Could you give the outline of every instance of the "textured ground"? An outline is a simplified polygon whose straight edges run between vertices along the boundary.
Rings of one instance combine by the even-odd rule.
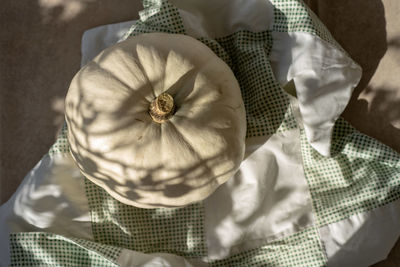
[[[79,68],[80,58],[80,41],[83,31],[95,26],[137,18],[137,12],[140,8],[139,0],[3,0],[0,12],[0,183],[0,203],[5,202],[15,190],[27,172],[40,160],[54,140],[63,120],[63,100],[70,81]],[[333,1],[319,0],[305,0],[331,31],[338,41],[363,68],[363,79],[355,91],[349,105],[344,114],[345,118],[361,131],[379,140],[400,152],[400,22],[397,18],[400,13],[400,2],[396,0],[375,1],[369,0],[337,0]],[[400,266],[400,241],[388,259],[376,266]]]

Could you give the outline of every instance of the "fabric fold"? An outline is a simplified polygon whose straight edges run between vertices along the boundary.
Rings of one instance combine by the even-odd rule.
[[[324,156],[331,156],[331,143],[333,127],[336,121],[347,105],[351,97],[353,90],[357,85],[361,77],[362,70],[346,53],[315,35],[301,32],[273,32],[274,42],[270,56],[272,67],[276,78],[282,86],[293,80],[295,85],[302,121],[308,141],[314,149]]]
[[[151,32],[163,32],[193,35],[208,46],[232,68],[240,84],[248,115],[247,152],[243,167],[237,175],[240,179],[233,179],[206,201],[178,209],[140,209],[120,203],[80,175],[70,158],[65,128],[49,152],[26,178],[11,200],[0,208],[0,262],[9,265],[9,245],[16,255],[23,252],[25,244],[30,256],[55,259],[58,264],[69,253],[62,248],[67,247],[82,254],[73,258],[83,265],[121,264],[172,263],[176,265],[246,266],[268,264],[272,266],[324,266],[334,264],[360,263],[365,266],[383,258],[390,249],[397,236],[389,236],[391,230],[397,235],[400,192],[400,155],[379,142],[356,131],[339,117],[360,77],[361,69],[336,42],[314,14],[299,0],[247,1],[244,9],[232,8],[222,11],[219,19],[217,10],[213,10],[213,18],[206,22],[208,6],[197,0],[199,11],[181,1],[146,0],[138,21],[104,26],[86,32],[82,41],[83,65],[104,48],[128,37]],[[369,251],[383,241],[373,237],[383,232],[388,243],[379,250],[378,256],[367,257],[345,251]],[[294,99],[282,88],[292,83]],[[243,1],[224,1],[224,5],[240,6]],[[214,30],[209,22],[227,19]],[[39,248],[30,242],[32,238],[41,242]],[[33,231],[45,231],[54,233],[23,233]],[[387,228],[370,235],[378,227]],[[12,232],[16,232],[8,241],[7,236]],[[264,12],[268,15],[263,18],[258,15]]]

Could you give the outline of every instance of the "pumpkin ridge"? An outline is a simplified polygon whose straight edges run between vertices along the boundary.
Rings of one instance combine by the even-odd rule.
[[[147,83],[151,89],[150,91],[152,94],[152,98],[155,98],[156,96],[155,91],[151,82],[147,74],[143,68],[144,67],[140,64],[140,60],[136,59],[138,58],[133,57],[133,60],[134,62],[138,67],[141,71],[146,80]],[[146,100],[150,103],[151,101],[146,98]]]
[[[156,92],[156,85],[162,90],[164,87],[164,82],[163,78],[165,75],[165,66],[166,60],[163,56],[159,50],[158,52],[151,40],[144,40],[141,44],[135,43],[135,48],[137,59],[139,62],[139,66],[142,71],[147,78],[149,84],[152,90],[153,94],[153,99],[162,92]],[[162,70],[159,76],[156,81],[150,78],[147,71],[152,72],[156,70],[157,68],[153,66],[153,69],[147,70],[151,65],[162,65]],[[156,61],[158,60],[161,61],[156,64],[151,64],[151,61]],[[157,82],[163,83],[157,85]],[[148,58],[145,58],[147,54]]]
[[[193,167],[202,167],[206,169],[201,172],[207,172],[211,177],[215,176],[213,171],[207,163],[208,159],[203,157],[193,146],[191,142],[187,140],[187,137],[178,129],[175,124],[167,120],[167,123],[163,124],[161,128],[165,128],[168,127],[169,131],[173,131],[174,135],[173,139],[175,139],[174,142],[182,146],[182,150],[187,150],[189,154],[193,157],[194,162],[189,169],[184,169],[175,166],[175,169],[180,171],[180,175],[175,177],[176,178],[182,177],[187,177],[190,173],[195,171],[197,169],[193,169]],[[185,179],[187,180],[183,183],[186,184],[188,182],[196,180],[197,182],[196,188],[203,186],[204,181],[197,179],[202,177],[202,174],[198,177],[191,177],[190,180]],[[162,148],[161,153],[165,152],[165,148],[162,144],[168,141],[162,139],[169,135],[162,134],[161,146]],[[162,163],[167,169],[171,170],[170,164]],[[192,184],[194,183],[190,183],[192,188],[195,189]],[[164,183],[169,181],[165,180]],[[198,163],[202,161],[202,164]]]
[[[132,92],[138,95],[142,98],[147,102],[149,102],[150,101],[146,98],[147,97],[138,91],[140,90],[133,90],[131,86],[127,84],[123,81],[120,79],[116,77],[116,74],[103,66],[102,66],[96,62],[92,62],[97,66],[97,72],[104,72],[110,75],[112,78],[126,89],[126,93],[130,95],[132,94]],[[154,93],[154,90],[150,90],[150,91]],[[151,83],[148,83],[148,85],[151,85]],[[147,78],[145,74],[144,76]]]

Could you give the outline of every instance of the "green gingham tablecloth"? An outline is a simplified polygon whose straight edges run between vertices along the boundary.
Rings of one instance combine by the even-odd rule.
[[[1,264],[15,266],[289,266],[367,266],[385,258],[400,233],[400,156],[388,147],[359,132],[339,117],[360,77],[360,70],[306,5],[299,0],[249,1],[215,1],[212,5],[205,1],[183,1],[143,0],[144,9],[122,39],[150,32],[162,32],[191,35],[207,45],[230,66],[239,82],[246,109],[247,126],[246,157],[238,173],[205,201],[180,208],[168,209],[142,209],[122,204],[80,174],[70,157],[65,125],[50,151],[27,176],[14,196],[0,208],[0,234]],[[83,43],[83,63],[90,59],[89,52],[94,55],[118,39],[118,33],[111,37],[107,33],[122,29],[120,24],[100,27],[86,34]]]

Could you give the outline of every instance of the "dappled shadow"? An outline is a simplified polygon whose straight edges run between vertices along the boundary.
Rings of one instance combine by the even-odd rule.
[[[359,84],[355,89],[349,104],[343,114],[343,117],[359,130],[364,133],[379,140],[400,152],[400,127],[393,124],[400,119],[399,109],[400,103],[400,97],[394,93],[399,91],[389,85],[381,85],[375,86],[370,83],[377,70],[381,60],[389,50],[397,51],[400,47],[400,38],[396,38],[387,40],[385,11],[382,1],[364,1],[362,0],[350,1],[341,0],[332,2],[330,1],[308,0],[308,4],[318,15],[331,32],[335,38],[358,64],[363,68],[363,75]]]
[[[379,140],[400,152],[400,131],[399,126],[394,125],[400,118],[400,97],[395,95],[396,89],[383,85],[374,86],[369,83],[375,74],[382,59],[389,50],[398,51],[400,47],[399,38],[389,39],[386,31],[387,23],[394,23],[388,19],[394,20],[395,16],[386,19],[385,13],[391,13],[384,10],[383,1],[370,1],[358,0],[354,1],[338,0],[334,1],[312,0],[305,0],[331,32],[335,38],[358,64],[363,68],[363,76],[353,94],[349,104],[344,112],[343,117],[359,130]],[[373,266],[397,266],[400,243],[399,241],[389,256],[387,260]],[[355,234],[354,241],[361,237]],[[366,95],[368,100],[362,99]],[[351,244],[351,240],[347,242]]]
[[[348,119],[357,129],[382,142],[399,152],[400,152],[400,144],[399,140],[400,132],[400,126],[394,124],[394,122],[399,122],[400,118],[400,97],[396,93],[396,89],[383,87],[375,88],[368,86],[363,90],[363,94],[371,97],[370,103],[369,101],[363,99],[359,99],[355,102],[353,102],[352,107],[348,109],[348,113],[344,114],[344,118]]]
[[[362,214],[354,215],[351,221],[347,221],[338,222],[343,225],[331,226],[329,231],[327,227],[322,228],[325,243],[327,247],[328,259],[328,266],[365,266],[384,267],[399,266],[399,257],[395,255],[399,253],[400,246],[398,241],[396,245],[396,240],[399,236],[399,232],[397,229],[393,231],[392,229],[398,227],[399,219],[396,208],[392,207],[380,207]],[[347,230],[340,233],[335,231],[335,227],[348,228]],[[388,256],[389,250],[392,250],[387,260],[381,261]],[[369,264],[377,263],[373,265]]]
[[[130,20],[138,18],[138,11],[142,8],[139,0],[123,0],[119,1],[97,0],[43,1],[36,0],[20,2],[20,1],[7,0],[2,2],[2,7],[0,11],[0,68],[1,74],[0,107],[2,115],[0,119],[1,134],[0,187],[1,202],[5,202],[15,190],[25,175],[41,158],[55,141],[57,131],[62,127],[64,117],[62,104],[71,79],[80,67],[80,52],[81,38],[84,31],[96,26]]]
[[[381,59],[384,55],[387,49],[386,38],[386,23],[384,9],[383,5],[381,1],[373,1],[355,0],[351,1],[341,0],[334,1],[306,0],[309,5],[327,27],[337,41],[363,69],[363,73],[362,78],[353,95],[354,102],[359,94],[366,86],[375,72]]]
[[[123,203],[144,208],[169,207],[183,206],[201,200],[232,176],[237,169],[242,159],[244,146],[244,130],[238,122],[237,103],[242,109],[241,99],[231,99],[237,94],[219,89],[226,84],[224,79],[216,80],[211,83],[213,68],[202,66],[208,62],[188,64],[186,70],[180,64],[179,69],[181,77],[163,89],[170,93],[176,101],[177,110],[170,120],[161,124],[154,122],[148,112],[151,103],[166,79],[163,75],[173,75],[165,69],[160,73],[156,71],[150,76],[146,68],[156,62],[141,62],[140,57],[149,52],[143,50],[142,45],[132,38],[101,53],[94,61],[89,63],[74,77],[66,99],[66,107],[69,141],[72,154],[80,169],[91,181],[105,189],[112,196]],[[165,55],[167,66],[176,60],[172,56],[171,63],[167,59],[178,52],[171,48]],[[120,52],[124,49],[133,53],[128,55]],[[201,82],[204,78],[207,83]]]

